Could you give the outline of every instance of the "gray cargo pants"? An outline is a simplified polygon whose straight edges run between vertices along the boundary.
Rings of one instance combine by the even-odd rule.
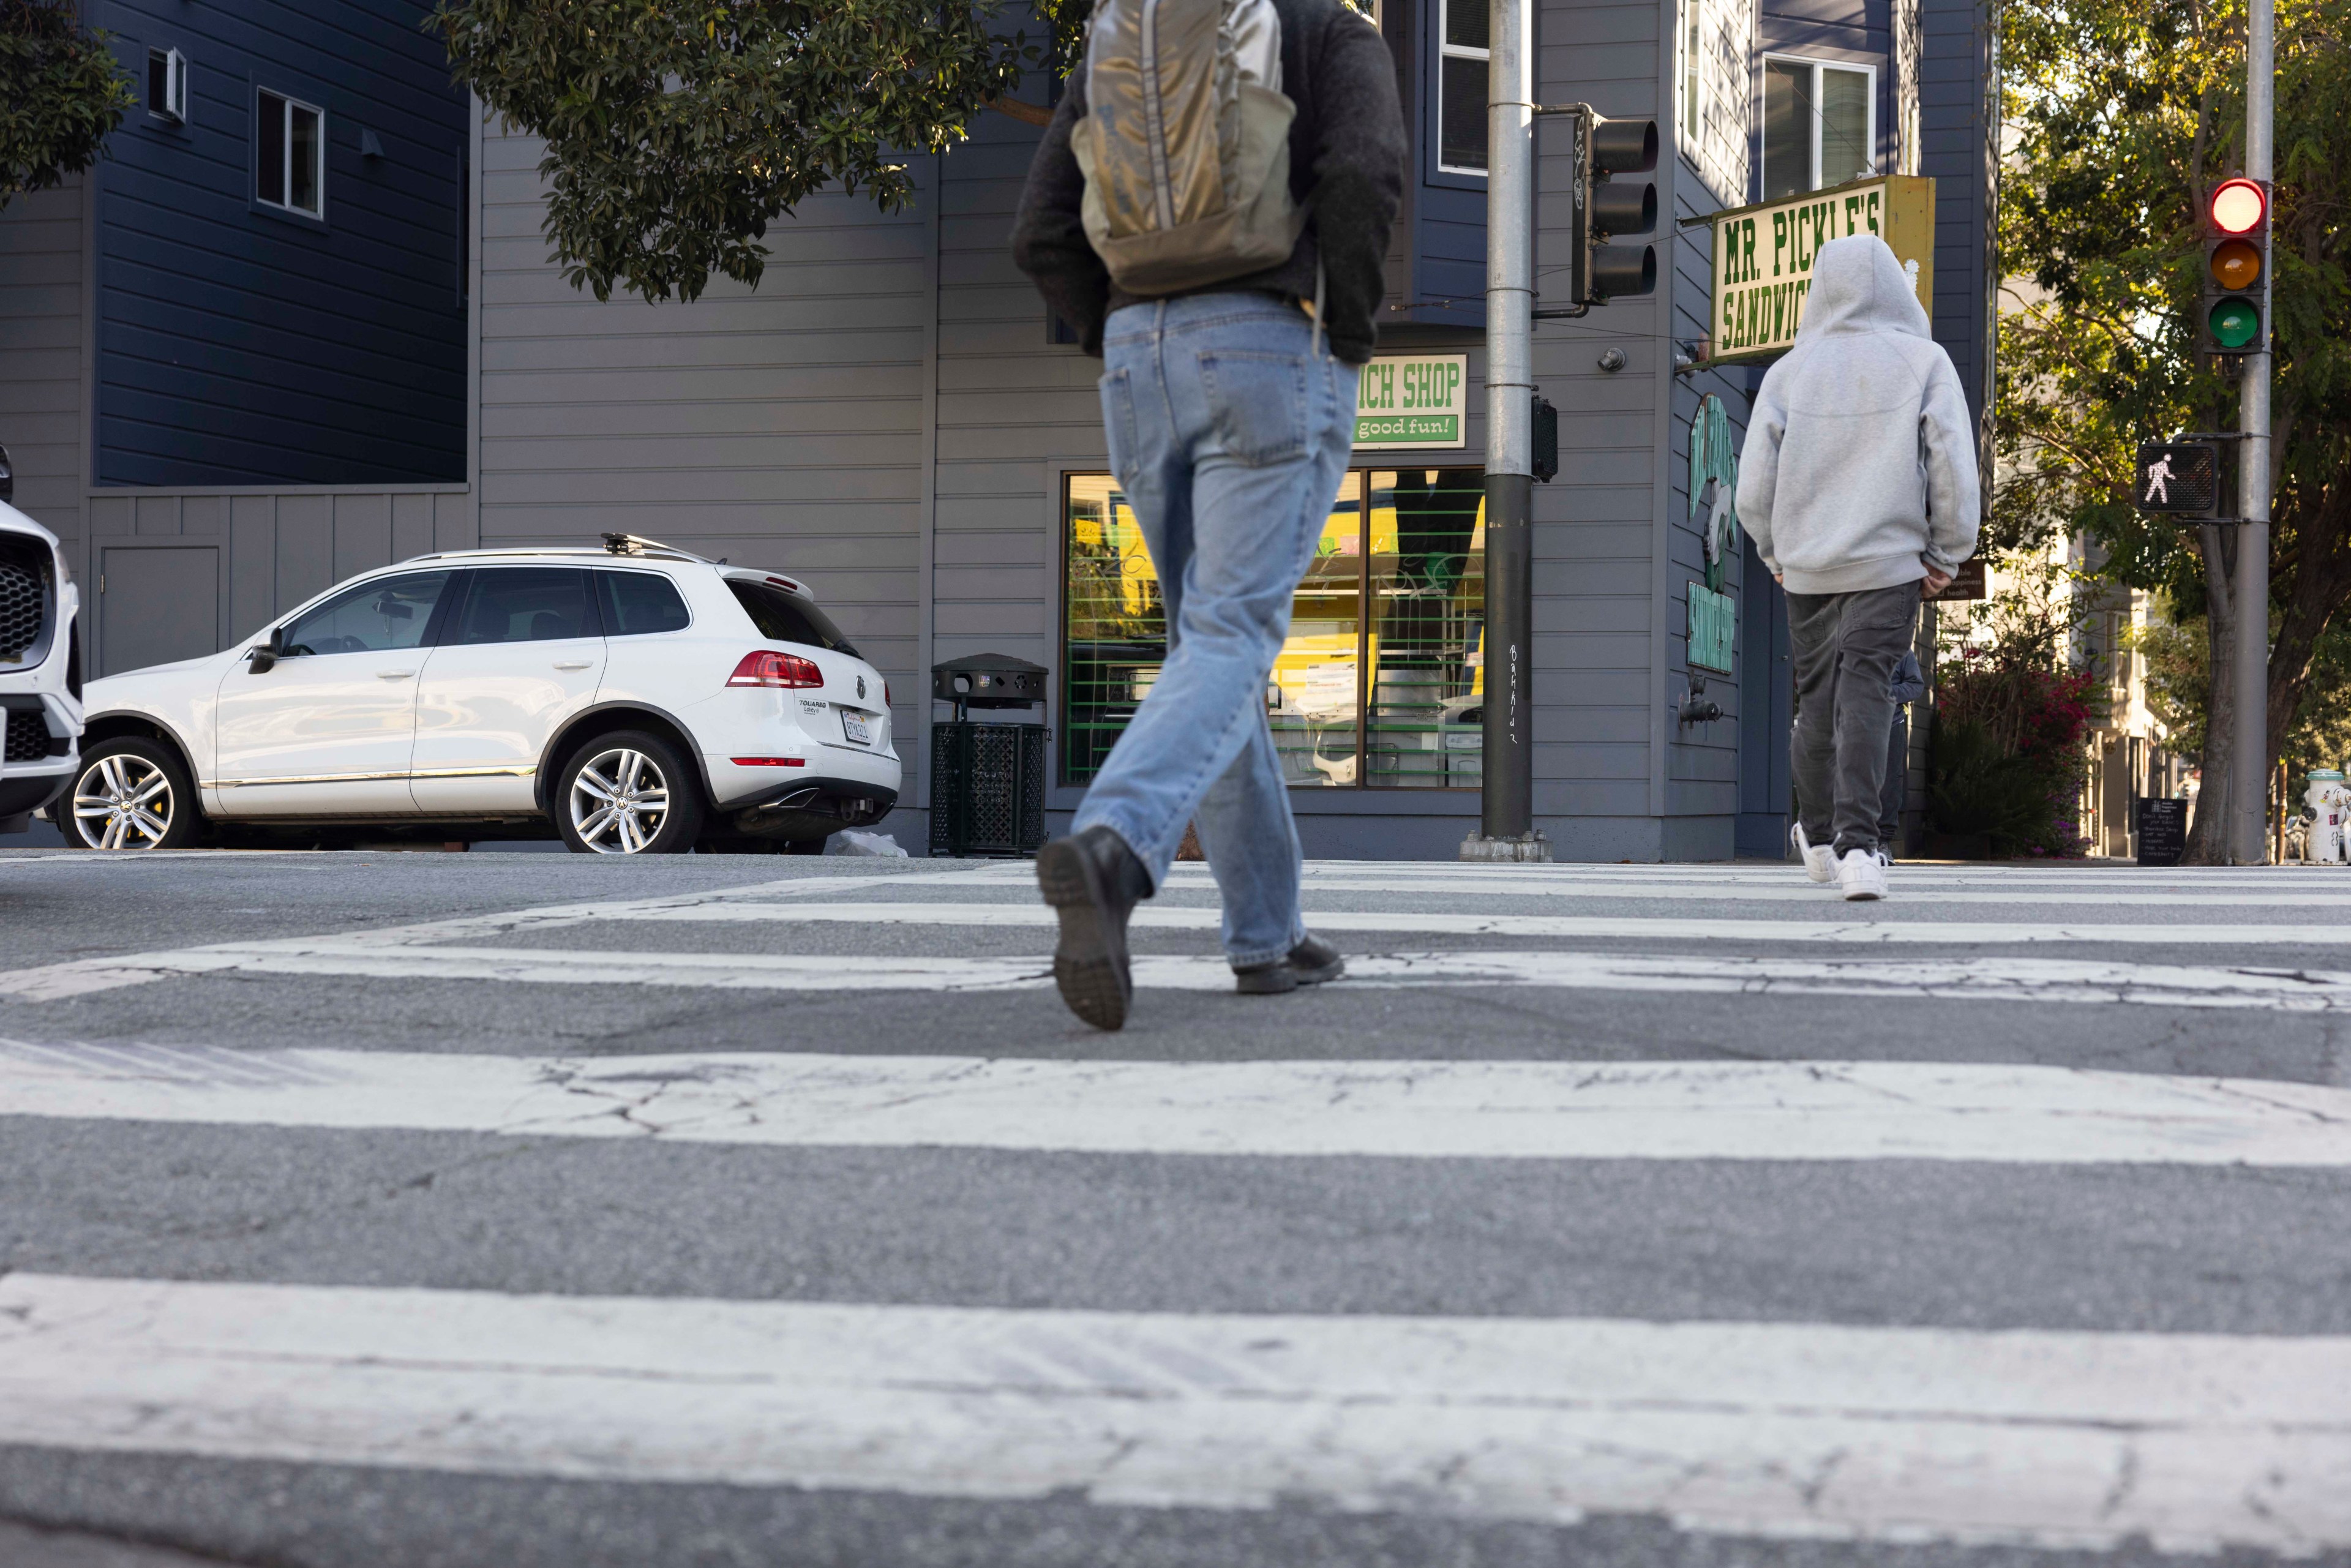
[[[1834,842],[1836,854],[1876,849],[1894,706],[1890,686],[1893,669],[1912,640],[1923,585],[1916,580],[1894,587],[1828,595],[1787,594],[1797,706],[1791,758],[1800,818],[1810,843]]]

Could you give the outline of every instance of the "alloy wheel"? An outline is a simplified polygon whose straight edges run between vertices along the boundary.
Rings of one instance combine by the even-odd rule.
[[[176,808],[175,793],[165,772],[152,762],[131,754],[106,755],[83,772],[75,786],[72,809],[78,833],[92,847],[103,850],[147,849],[158,846],[172,828]]]
[[[628,747],[616,747],[598,754],[579,768],[571,783],[569,806],[572,826],[583,844],[595,853],[641,853],[658,835],[668,819],[670,805],[669,784],[658,763],[645,753]]]

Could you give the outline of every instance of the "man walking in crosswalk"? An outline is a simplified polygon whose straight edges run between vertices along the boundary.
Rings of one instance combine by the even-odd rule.
[[[1073,76],[1034,160],[1014,235],[1014,257],[1106,366],[1101,385],[1111,465],[1143,528],[1164,596],[1170,653],[1152,689],[1091,787],[1070,834],[1040,852],[1038,878],[1062,927],[1054,974],[1066,1005],[1096,1028],[1121,1029],[1133,994],[1124,927],[1134,904],[1157,889],[1194,815],[1224,900],[1224,943],[1242,992],[1279,993],[1336,977],[1341,956],[1305,929],[1300,907],[1300,846],[1263,707],[1267,679],[1287,634],[1295,586],[1312,559],[1353,444],[1353,370],[1369,359],[1406,148],[1393,57],[1374,25],[1334,0],[1106,0],[1093,12],[1086,60]]]
[[[1768,371],[1753,408],[1740,465],[1738,509],[1766,566],[1787,591],[1798,702],[1792,756],[1798,812],[1791,835],[1814,883],[1840,882],[1846,899],[1878,900],[1887,892],[1878,820],[1893,707],[1890,676],[1910,643],[1923,591],[1939,591],[1976,548],[1980,499],[1973,423],[1949,354],[1932,340],[1928,317],[1890,248],[1874,235],[1835,240],[1819,249],[1795,349]]]

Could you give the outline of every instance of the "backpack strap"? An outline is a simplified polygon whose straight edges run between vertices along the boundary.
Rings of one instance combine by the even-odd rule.
[[[1316,282],[1313,314],[1313,327],[1311,338],[1311,355],[1319,361],[1323,358],[1323,315],[1325,298],[1325,271],[1318,241]]]

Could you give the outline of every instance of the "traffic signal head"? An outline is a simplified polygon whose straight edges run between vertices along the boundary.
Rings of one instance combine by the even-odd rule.
[[[1636,177],[1656,170],[1659,148],[1657,126],[1651,120],[1610,120],[1582,110],[1573,119],[1576,144],[1573,161],[1570,286],[1576,304],[1603,304],[1612,298],[1643,296],[1655,292],[1657,267],[1654,247],[1609,243],[1651,233],[1657,225],[1658,207],[1655,181]]]
[[[2196,322],[2199,348],[2203,353],[2229,358],[2265,351],[2269,345],[2271,190],[2264,183],[2239,176],[2220,183],[2207,193],[2199,215],[2203,263]]]

